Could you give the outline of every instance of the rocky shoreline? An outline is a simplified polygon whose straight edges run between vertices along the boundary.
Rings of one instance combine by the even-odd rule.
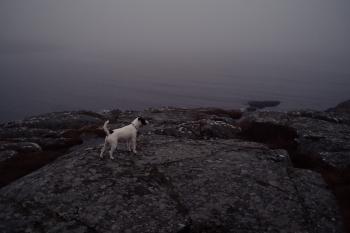
[[[100,112],[84,111],[51,113],[27,118],[21,121],[0,124],[0,232],[199,232],[350,232],[350,119],[350,100],[326,111],[314,111],[308,110],[287,112],[226,110],[213,108],[166,108],[148,109],[141,112],[116,110]],[[101,126],[107,118],[114,128],[127,124],[137,115],[141,115],[152,123],[140,131],[138,140],[139,154],[133,156],[122,144],[115,161],[98,158],[104,136]],[[260,109],[261,104],[254,101],[253,106]],[[269,107],[279,103],[268,101]]]

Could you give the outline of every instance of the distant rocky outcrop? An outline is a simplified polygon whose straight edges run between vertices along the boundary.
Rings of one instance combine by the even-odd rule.
[[[332,112],[345,113],[350,113],[350,100],[346,100],[348,101],[345,101],[339,104],[335,107],[334,108],[330,108],[328,111]]]
[[[265,101],[249,101],[248,104],[249,106],[247,110],[250,111],[254,111],[258,109],[262,109],[268,107],[275,107],[277,106],[282,102],[278,101],[271,100],[267,100]]]
[[[346,232],[344,225],[349,218],[350,206],[346,198],[349,194],[350,181],[349,176],[350,162],[349,147],[350,127],[347,114],[336,112],[300,111],[288,112],[245,112],[208,108],[169,108],[147,109],[141,112],[130,111],[76,112],[53,113],[1,125],[0,162],[0,173],[3,186],[0,190],[0,232],[166,232],[187,233],[244,232]],[[114,161],[99,158],[104,135],[101,126],[106,119],[111,120],[111,128],[119,127],[128,123],[139,114],[152,123],[139,131],[137,156],[127,151],[124,145],[119,148]],[[13,177],[6,167],[11,166],[27,167],[26,172]]]

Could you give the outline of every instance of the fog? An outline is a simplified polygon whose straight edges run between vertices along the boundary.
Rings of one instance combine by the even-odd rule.
[[[280,99],[283,103],[282,108],[304,107],[322,109],[350,97],[350,23],[350,2],[345,0],[214,0],[67,0],[0,0],[0,89],[1,93],[0,108],[2,113],[1,120],[8,120],[42,112],[74,109],[133,108],[140,109],[152,106],[166,105],[236,107],[251,99]]]

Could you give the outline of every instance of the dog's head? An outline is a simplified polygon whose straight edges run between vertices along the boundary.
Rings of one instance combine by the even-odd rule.
[[[149,124],[149,122],[143,118],[139,116],[138,118],[137,116],[137,120],[141,123],[139,124],[143,126]]]
[[[149,122],[143,118],[139,116],[140,117],[135,118],[132,123],[136,128],[138,128],[148,124]]]

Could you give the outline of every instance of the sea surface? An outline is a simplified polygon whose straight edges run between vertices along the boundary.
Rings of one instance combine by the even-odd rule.
[[[340,102],[350,98],[350,73],[332,71],[324,67],[290,65],[286,62],[266,63],[237,58],[218,62],[214,59],[189,59],[173,59],[166,57],[152,58],[113,54],[100,54],[84,52],[50,51],[42,50],[12,53],[0,52],[0,122],[20,119],[32,115],[54,111],[75,110],[85,109],[98,111],[106,109],[141,110],[150,107],[172,106],[185,107],[200,107],[240,108],[245,107],[247,102],[251,100],[279,100],[282,104],[276,108],[282,110],[299,109],[303,108],[321,110],[334,106]]]

